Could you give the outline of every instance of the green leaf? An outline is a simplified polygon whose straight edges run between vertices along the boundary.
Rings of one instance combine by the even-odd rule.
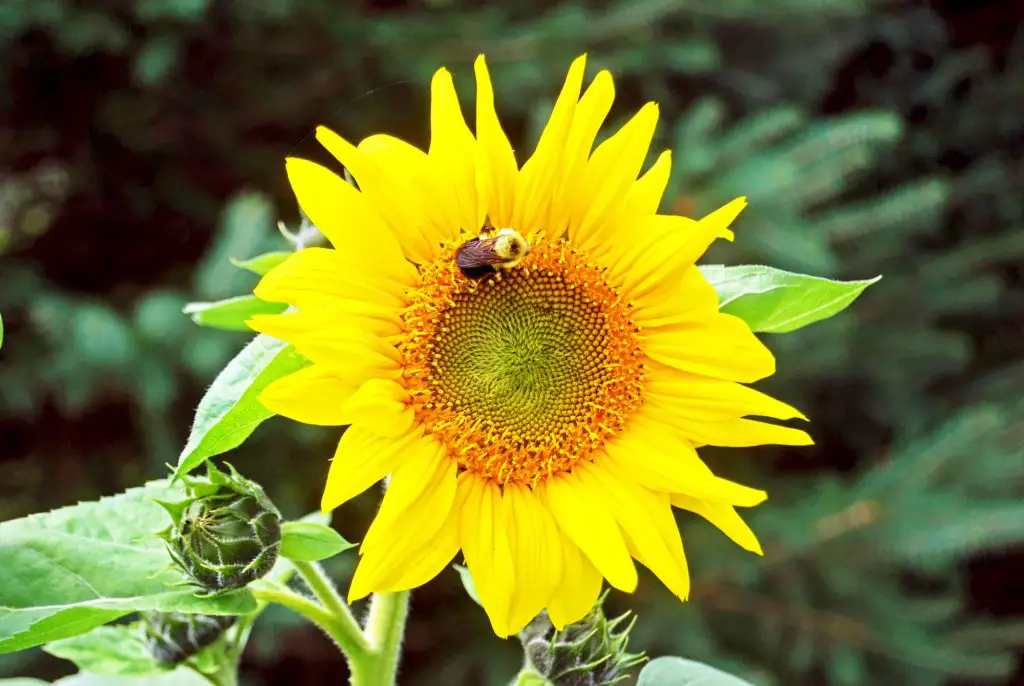
[[[468,568],[462,565],[454,565],[454,567],[458,572],[464,587],[467,593],[475,603],[482,605],[477,592],[475,588],[475,584]]]
[[[190,588],[173,585],[181,581],[181,575],[172,569],[164,543],[153,534],[170,524],[167,513],[152,499],[171,500],[182,498],[183,490],[169,487],[163,482],[156,482],[112,497],[0,523],[0,567],[3,571],[3,582],[0,586],[0,653],[11,652],[77,635],[136,611],[147,610],[213,614],[247,614],[257,607],[252,595],[246,589],[216,596],[199,596]]]
[[[278,314],[284,312],[288,304],[263,301],[253,295],[245,295],[223,300],[211,302],[195,302],[187,304],[183,309],[183,313],[191,317],[194,322],[199,325],[217,329],[237,331],[251,331],[246,322],[256,314]]]
[[[787,333],[832,316],[846,308],[870,285],[880,280],[881,276],[871,279],[855,281],[836,281],[825,278],[787,272],[766,266],[750,265],[731,267],[719,265],[699,266],[701,272],[719,294],[721,311],[742,318],[754,331],[769,333]]]
[[[262,254],[246,260],[237,260],[230,257],[230,263],[239,268],[247,270],[261,276],[265,275],[271,270],[285,261],[288,257],[292,256],[295,252],[287,251],[275,251]]]
[[[287,583],[295,573],[295,568],[291,561],[283,555],[279,555],[277,561],[269,574],[251,584],[252,588],[267,587],[272,588],[277,585]],[[324,526],[330,526],[332,514],[315,511],[301,518],[298,522],[318,524]]]
[[[311,522],[300,521],[286,522],[282,527],[282,537],[280,553],[284,557],[299,561],[317,561],[329,558],[355,546],[347,541],[340,534],[330,527]]]
[[[171,74],[179,62],[180,56],[180,44],[176,36],[161,35],[148,39],[141,47],[135,58],[133,66],[133,75],[136,82],[141,86],[150,87],[165,81]]]
[[[653,660],[644,667],[639,677],[638,686],[751,686],[748,682],[701,663],[677,657],[662,657]]]
[[[15,678],[0,679],[0,686],[50,686],[50,682],[32,678],[17,677]]]
[[[210,457],[224,453],[238,446],[254,431],[257,426],[272,415],[257,399],[260,392],[273,381],[300,369],[308,364],[291,346],[261,334],[254,339],[224,368],[200,402],[188,441],[180,456],[173,478],[177,478],[201,465]]]
[[[540,674],[530,669],[525,669],[519,673],[509,686],[553,686],[553,683]]]
[[[0,316],[0,348],[2,348],[4,333],[3,323],[2,316]]]
[[[84,672],[60,679],[54,682],[54,686],[210,686],[210,680],[188,667],[183,666],[172,671],[160,675],[140,676],[116,676],[100,675]]]
[[[124,625],[99,627],[87,633],[47,644],[43,649],[49,654],[71,661],[83,671],[98,675],[113,676],[117,675],[140,676],[160,674],[169,671],[167,667],[152,656],[144,643],[137,627]]]

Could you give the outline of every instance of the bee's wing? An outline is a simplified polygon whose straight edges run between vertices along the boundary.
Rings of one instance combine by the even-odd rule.
[[[471,239],[460,246],[456,252],[456,264],[463,269],[471,269],[486,265],[491,265],[503,262],[501,258],[494,252],[494,239]]]

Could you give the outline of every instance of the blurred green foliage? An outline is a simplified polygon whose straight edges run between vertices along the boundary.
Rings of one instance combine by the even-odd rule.
[[[741,193],[751,198],[733,244],[717,246],[704,262],[755,263],[849,279],[886,275],[848,314],[769,342],[779,357],[779,375],[765,386],[812,415],[815,449],[708,453],[718,470],[767,486],[773,497],[753,518],[766,543],[766,557],[752,560],[700,521],[682,520],[695,574],[693,602],[680,607],[645,578],[636,597],[612,596],[611,603],[639,613],[634,648],[699,658],[762,684],[1006,683],[1023,640],[1024,463],[1021,419],[1024,225],[1024,37],[1013,35],[1012,2],[1000,10],[862,0],[663,0],[482,2],[467,0],[333,2],[329,0],[17,0],[0,4],[0,151],[0,309],[7,330],[0,358],[0,519],[117,491],[176,461],[202,390],[247,339],[244,333],[200,329],[181,311],[186,303],[242,296],[258,278],[229,262],[288,247],[272,228],[278,214],[294,220],[296,209],[284,183],[284,155],[323,157],[307,134],[322,122],[355,139],[381,130],[426,144],[428,76],[444,63],[471,97],[471,60],[487,52],[505,126],[521,151],[536,140],[569,61],[582,51],[617,74],[617,121],[650,98],[661,102],[660,145],[676,150],[666,209],[696,216]],[[451,573],[416,594],[404,674],[408,684],[499,684],[518,667],[517,646],[490,637],[484,620]],[[316,506],[332,433],[275,420],[233,457],[292,517]],[[255,636],[246,683],[321,683],[322,670],[343,668],[320,638],[269,612],[267,628]],[[374,504],[371,495],[335,518],[346,538],[359,541]],[[54,676],[54,660],[30,654],[0,663],[0,670]],[[346,575],[351,562],[342,556],[334,571]]]

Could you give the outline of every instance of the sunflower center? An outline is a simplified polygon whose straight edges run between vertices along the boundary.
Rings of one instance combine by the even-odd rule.
[[[629,306],[604,280],[601,272],[563,242],[539,243],[518,267],[475,281],[459,272],[450,250],[420,271],[423,282],[404,315],[406,337],[401,346],[406,360],[406,385],[411,391],[418,421],[445,444],[460,466],[503,484],[510,481],[532,485],[545,476],[570,469],[576,461],[588,458],[622,428],[625,418],[640,405],[643,374],[636,328],[629,318]]]

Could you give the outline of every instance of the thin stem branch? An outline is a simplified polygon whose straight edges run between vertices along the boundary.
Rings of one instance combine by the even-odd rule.
[[[332,614],[338,623],[345,626],[348,633],[355,637],[360,649],[365,652],[369,650],[370,646],[363,634],[360,626],[334,584],[326,574],[321,566],[313,562],[293,561],[292,563],[303,580],[323,607]]]
[[[367,651],[366,641],[356,626],[353,633],[353,627],[343,621],[339,621],[334,614],[312,600],[287,590],[278,590],[263,587],[251,589],[254,596],[259,600],[278,604],[302,615],[322,629],[342,650],[352,665],[363,660]]]
[[[372,596],[365,633],[375,657],[371,681],[366,682],[366,686],[395,686],[401,647],[409,605],[409,591],[393,593],[377,593]]]
[[[221,686],[220,682],[212,675],[206,674],[193,664],[186,662],[185,666],[213,686]]]

